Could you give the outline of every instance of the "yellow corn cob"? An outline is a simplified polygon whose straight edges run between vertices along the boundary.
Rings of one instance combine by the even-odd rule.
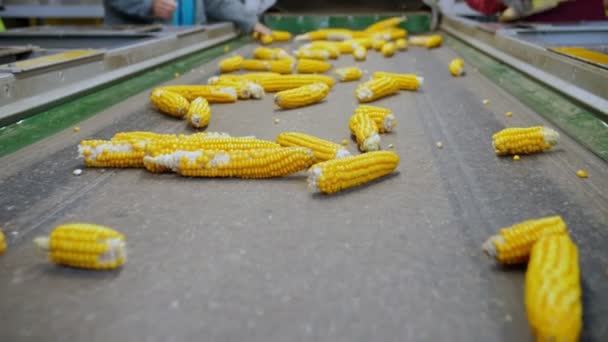
[[[274,98],[277,105],[282,108],[287,109],[300,107],[316,103],[324,99],[329,92],[329,87],[324,83],[312,83],[314,84],[307,85],[292,89],[282,91],[277,93]]]
[[[41,249],[48,250],[50,260],[57,264],[80,268],[99,270],[107,270],[116,268],[124,264],[127,258],[126,249],[126,239],[122,234],[110,228],[98,225],[85,223],[73,223],[58,226],[51,233],[49,237],[37,237],[34,241]]]
[[[394,78],[390,77],[382,77],[378,78],[375,78],[359,85],[356,90],[356,96],[360,102],[370,102],[375,100],[395,93],[399,90],[399,86],[397,82]]]
[[[551,217],[529,220],[516,224],[510,227],[501,228],[499,232],[488,239],[482,246],[483,249],[489,256],[494,257],[502,264],[517,264],[527,262],[533,246],[543,236],[555,234],[567,234],[567,228],[565,223],[560,216],[551,216]]]
[[[384,133],[391,132],[395,128],[397,124],[396,119],[391,110],[386,108],[376,106],[364,105],[359,105],[355,110],[355,114],[361,113],[366,114],[375,122],[377,126],[380,133]]]
[[[393,28],[389,29],[372,33],[371,36],[372,39],[382,39],[386,41],[391,41],[393,40],[405,38],[407,35],[407,31],[403,29],[397,28]]]
[[[555,130],[541,126],[535,126],[524,128],[510,128],[504,129],[492,136],[494,149],[497,155],[529,154],[541,152],[549,150],[559,142],[559,134]]]
[[[292,73],[293,61],[288,59],[274,60],[254,60],[245,60],[243,63],[243,68],[247,70],[258,71],[263,71],[265,70],[282,74],[287,74]]]
[[[398,50],[403,51],[407,50],[408,46],[407,41],[404,39],[398,39],[396,42],[396,46]]]
[[[394,43],[387,43],[383,45],[381,51],[385,58],[386,57],[391,57],[394,55],[396,48]]]
[[[379,150],[380,138],[378,134],[379,128],[369,115],[359,112],[352,115],[349,121],[349,127],[352,133],[355,137],[360,150],[364,152]]]
[[[252,73],[248,73],[236,75],[235,74],[229,75],[223,75],[210,77],[208,80],[208,85],[218,85],[223,84],[229,82],[238,82],[247,81],[257,83],[262,79],[279,76],[282,74],[271,72],[254,72]]]
[[[311,44],[307,44],[303,46],[298,50],[309,51],[319,51],[327,54],[329,59],[336,59],[340,56],[340,51],[338,47],[333,44],[328,45],[324,46],[318,46]],[[302,57],[305,58],[309,58],[307,57]]]
[[[189,104],[188,100],[181,95],[177,93],[165,90],[161,88],[156,88],[158,89],[154,89],[150,97],[151,102],[161,113],[167,114],[171,116],[180,118],[184,116],[189,108]]]
[[[372,42],[372,48],[377,51],[381,51],[383,46],[384,46],[386,42],[382,39],[373,39]]]
[[[87,167],[109,167],[120,168],[143,167],[143,158],[145,154],[145,145],[133,144],[128,141],[89,140],[82,140],[78,147],[79,157],[85,160]]]
[[[284,50],[280,48],[273,48],[259,47],[255,49],[254,48],[253,54],[254,58],[261,60],[272,60],[283,59],[289,57],[289,54]]]
[[[377,79],[375,78],[389,77],[395,79],[400,90],[416,90],[423,84],[424,78],[417,76],[414,74],[406,74],[392,73],[379,71],[372,74],[372,78]]]
[[[324,73],[331,68],[331,64],[321,61],[309,59],[300,59],[297,64],[296,71],[300,73]]]
[[[583,323],[582,317],[583,313],[582,294],[578,256],[578,249],[567,234],[545,236],[539,240],[532,249],[525,280],[525,301],[528,320],[537,341],[553,341],[574,342],[579,341]]]
[[[0,228],[0,255],[4,254],[7,248],[7,244],[6,243],[4,234],[2,230]]]
[[[353,56],[355,60],[359,61],[363,61],[366,60],[367,54],[367,50],[363,47],[357,47],[353,52]]]
[[[391,28],[396,27],[406,20],[406,17],[392,17],[394,18],[390,18],[382,20],[369,26],[365,29],[365,32],[373,32],[385,30]]]
[[[228,78],[221,77],[217,78],[210,78],[209,81],[214,83],[214,85],[218,85],[235,88],[237,90],[238,98],[241,99],[250,99],[248,98],[261,99],[265,95],[264,90],[260,85],[254,82],[248,81],[244,78]]]
[[[286,31],[277,31],[273,30],[271,34],[272,37],[274,41],[282,42],[290,40],[292,36],[290,32]]]
[[[315,156],[315,162],[319,162],[334,159],[342,158],[351,155],[342,145],[326,140],[302,133],[294,132],[284,132],[277,135],[276,142],[282,146],[287,147],[291,147],[298,146],[307,148],[311,150]]]
[[[228,177],[251,178],[266,178],[284,176],[300,171],[310,166],[314,160],[314,155],[309,149],[300,147],[227,151],[217,150],[177,151],[167,154],[162,154],[155,157],[149,156],[144,157],[146,165],[155,163],[159,167],[170,169],[183,176],[198,177]]]
[[[199,97],[206,99],[210,103],[225,103],[236,102],[238,94],[236,89],[232,87],[203,85],[176,85],[174,86],[166,86],[159,89],[164,91],[168,91],[180,94],[189,101],[191,101]]]
[[[330,55],[329,51],[325,50],[317,49],[300,49],[295,52],[295,56],[298,58],[308,59],[312,59],[324,61],[328,59]]]
[[[425,36],[421,36],[411,37],[408,42],[412,45],[417,46],[423,46],[429,48],[434,48],[439,47],[442,43],[443,39],[441,35],[440,35],[434,34],[436,35]]]
[[[296,74],[292,75],[281,75],[261,80],[259,82],[266,92],[274,92],[292,89],[315,83],[324,83],[330,87],[334,86],[334,79],[328,76],[311,74]]]
[[[265,45],[271,44],[274,40],[272,36],[270,35],[262,35],[260,38],[260,42]]]
[[[210,120],[211,116],[211,111],[208,102],[204,99],[200,97],[192,101],[186,117],[187,122],[192,126],[196,128],[203,128],[207,126]]]
[[[362,76],[362,71],[357,67],[345,67],[343,68],[339,68],[335,70],[334,71],[334,72],[338,77],[339,80],[343,82],[354,81],[359,80]]]
[[[308,172],[308,184],[311,190],[329,194],[360,185],[389,174],[395,170],[399,163],[399,157],[396,153],[387,151],[377,151],[359,155],[330,160],[313,165]]]
[[[461,76],[464,72],[464,62],[461,58],[456,58],[451,61],[449,65],[449,69],[450,73],[454,76]]]
[[[233,55],[235,56],[230,57],[220,60],[219,65],[221,72],[228,72],[237,71],[241,69],[241,66],[244,59],[242,56],[238,55]]]

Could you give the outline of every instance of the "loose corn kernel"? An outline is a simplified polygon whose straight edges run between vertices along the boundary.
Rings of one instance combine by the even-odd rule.
[[[277,135],[276,142],[282,146],[287,147],[291,147],[298,146],[307,148],[311,150],[315,156],[315,162],[318,162],[350,156],[350,153],[339,144],[313,136],[297,132],[284,132]]]
[[[535,243],[544,236],[555,234],[567,234],[567,226],[560,216],[553,216],[543,218],[524,221],[513,226],[500,229],[498,234],[491,236],[482,246],[485,253],[494,258],[499,262],[503,264],[518,264],[527,262],[531,251]]]
[[[271,34],[272,37],[274,41],[283,42],[288,41],[291,39],[292,35],[290,32],[286,31],[277,31],[273,30]]]
[[[506,115],[504,116],[508,117],[512,117],[513,113],[512,112],[508,112],[504,114]]]
[[[312,83],[314,84],[306,85],[301,87],[279,92],[275,95],[275,103],[280,107],[285,109],[296,108],[316,103],[324,99],[329,92],[329,87],[324,83]]]
[[[579,178],[588,178],[588,174],[587,171],[581,169],[577,171],[576,174]]]
[[[224,86],[202,85],[175,85],[173,86],[165,86],[157,89],[164,91],[167,91],[181,95],[189,101],[192,101],[200,96],[205,99],[210,103],[225,103],[236,102],[238,95],[236,88]]]
[[[331,68],[331,64],[326,62],[316,60],[308,59],[300,59],[297,64],[296,71],[300,73],[324,73]]]
[[[271,60],[261,60],[253,59],[251,60],[244,60],[242,67],[247,70],[258,71],[267,71],[274,72],[282,74],[288,74],[292,73],[293,65],[293,61],[289,59]]]
[[[401,39],[396,40],[396,46],[398,50],[402,51],[406,51],[408,47],[407,41],[403,38]]]
[[[449,70],[452,75],[457,77],[463,75],[464,73],[464,62],[461,58],[457,58],[452,60],[449,64]]]
[[[334,72],[338,77],[339,80],[343,82],[355,81],[360,79],[361,78],[363,74],[361,70],[357,67],[346,67],[342,68],[335,69]]]
[[[518,155],[514,155],[513,158],[514,161],[519,161],[520,160],[520,156]]]
[[[521,128],[510,128],[504,129],[492,136],[494,149],[497,155],[529,154],[541,152],[549,150],[559,142],[559,134],[555,130],[541,126]]]
[[[330,160],[313,165],[308,172],[308,185],[311,190],[329,194],[366,183],[389,174],[395,170],[399,163],[399,157],[396,153],[387,151],[376,151],[354,156],[350,156],[339,159]]]
[[[390,77],[395,79],[400,90],[416,90],[424,83],[424,78],[418,76],[414,74],[405,74],[377,71],[372,74],[372,78]]]
[[[436,142],[436,146],[438,149],[442,149],[443,147],[443,143],[441,141],[437,141],[439,142]]]
[[[74,127],[73,128],[73,132],[79,132],[80,131],[80,127],[76,126]]]
[[[487,104],[486,105],[491,103],[492,102],[488,99],[484,99],[482,102],[483,104]]]
[[[176,72],[174,75],[175,78],[177,78],[181,76],[179,72]]]
[[[231,72],[240,70],[244,59],[242,56],[238,55],[234,55],[234,56],[226,58],[223,59],[219,61],[218,65],[222,73],[223,72]]]
[[[275,118],[274,120],[274,124],[279,124],[280,123],[280,119],[279,118]]]
[[[525,303],[529,323],[537,341],[579,341],[581,331],[583,323],[583,313],[582,294],[579,265],[578,249],[567,234],[544,236],[533,246],[525,277]]]
[[[355,110],[355,114],[359,113],[363,113],[368,115],[376,124],[379,130],[379,133],[384,133],[391,132],[395,128],[397,124],[396,119],[391,110],[386,108],[376,106],[364,105],[359,105]]]
[[[371,80],[361,84],[357,87],[355,92],[357,99],[361,102],[370,102],[383,97],[396,93],[399,89],[399,85],[396,80],[392,77],[381,77],[379,78],[375,78]]]
[[[81,175],[83,171],[81,170],[83,169],[75,169],[72,171],[73,175],[77,176]]]
[[[383,45],[381,51],[385,58],[386,57],[391,57],[394,55],[395,51],[396,48],[394,43],[387,43]]]
[[[344,146],[347,146],[348,145],[348,141],[349,140],[346,139],[342,140],[341,144]]]
[[[4,254],[7,248],[6,239],[5,241],[5,236],[2,230],[0,228],[0,255]]]
[[[390,144],[387,146],[392,149],[396,146],[395,145],[391,143],[392,144]]]
[[[324,61],[330,58],[330,52],[326,50],[310,49],[300,49],[296,51],[295,50],[295,55],[297,58],[304,59],[311,59]]]
[[[161,88],[156,88],[152,93],[150,98],[151,103],[161,112],[168,115],[180,118],[185,115],[190,105],[187,99],[177,93],[165,90]]]
[[[391,28],[397,27],[399,25],[404,21],[408,19],[405,17],[393,17],[391,18],[385,19],[377,22],[369,26],[365,29],[365,32],[375,32],[385,30]]]
[[[372,42],[372,48],[377,51],[381,51],[383,46],[386,44],[385,40],[381,39],[373,39]]]
[[[281,75],[265,78],[258,81],[259,84],[268,92],[274,92],[292,89],[315,83],[323,83],[330,87],[334,86],[334,79],[331,77],[323,75],[311,74],[296,74],[292,75]]]
[[[51,233],[49,237],[38,237],[34,239],[35,244],[40,248],[48,251],[50,260],[55,263],[72,267],[99,270],[107,270],[119,267],[125,263],[127,258],[126,249],[126,241],[125,236],[111,228],[98,225],[85,223],[74,223],[57,226]]]
[[[365,61],[367,56],[367,49],[363,47],[358,47],[354,49],[353,54],[354,59],[358,61]]]
[[[196,128],[203,128],[207,126],[210,120],[211,116],[211,111],[208,102],[204,99],[200,97],[192,101],[189,109],[186,115],[186,119],[188,123],[192,126]]]
[[[355,137],[360,150],[364,152],[380,150],[380,136],[378,135],[379,129],[373,120],[366,113],[359,112],[352,115],[349,121],[349,127],[352,133]]]
[[[273,48],[259,47],[253,50],[253,54],[254,58],[261,60],[273,60],[284,59],[290,57],[288,53],[284,50],[280,48]]]
[[[230,51],[230,49],[231,49],[229,45],[225,45],[224,47],[224,51],[225,53]]]

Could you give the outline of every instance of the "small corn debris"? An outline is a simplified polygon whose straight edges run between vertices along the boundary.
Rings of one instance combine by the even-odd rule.
[[[579,178],[588,178],[588,174],[586,170],[581,169],[577,171],[576,174]]]

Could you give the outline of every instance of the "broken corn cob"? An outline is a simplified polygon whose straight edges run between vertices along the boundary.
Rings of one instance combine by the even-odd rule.
[[[261,79],[258,83],[268,92],[274,92],[292,89],[315,83],[323,83],[331,87],[334,85],[334,79],[331,77],[323,75],[311,74],[294,74],[292,75],[282,75]]]
[[[296,71],[300,73],[324,73],[331,68],[331,64],[323,61],[308,59],[300,59],[297,64]]]
[[[385,58],[386,57],[391,57],[394,55],[395,51],[396,48],[394,43],[387,43],[382,46],[381,51]]]
[[[207,126],[210,120],[211,116],[211,111],[208,102],[204,99],[200,97],[192,101],[189,109],[186,115],[186,119],[188,123],[192,126],[196,128],[203,128]]]
[[[334,71],[334,72],[338,77],[339,80],[343,82],[354,81],[359,80],[362,76],[362,71],[357,67],[345,67],[343,68],[339,68],[335,70]]]
[[[273,48],[259,47],[253,50],[253,55],[255,59],[262,60],[272,60],[283,59],[289,57],[289,54],[284,50],[280,48]]]
[[[186,113],[190,105],[187,99],[180,94],[162,89],[156,88],[158,89],[154,89],[150,97],[150,101],[154,106],[157,109],[161,112],[168,115],[179,118],[183,117]]]
[[[0,255],[4,254],[7,248],[6,239],[5,241],[5,236],[2,230],[0,228]]]
[[[485,253],[494,258],[499,262],[503,264],[517,264],[527,262],[531,251],[535,243],[544,236],[556,234],[567,234],[567,228],[565,223],[560,216],[551,216],[551,217],[529,220],[516,224],[510,227],[501,228],[498,234],[491,236],[482,246]]]
[[[292,73],[293,61],[289,59],[271,60],[266,60],[250,59],[245,61],[244,59],[242,67],[247,70],[258,71],[266,71],[275,72],[281,74],[288,74]]]
[[[273,30],[271,34],[272,37],[274,41],[283,42],[288,41],[291,39],[292,35],[290,32],[286,31],[277,31]]]
[[[497,155],[529,154],[541,152],[549,150],[559,142],[559,134],[555,130],[541,126],[535,126],[526,128],[510,128],[504,129],[492,136],[494,149]]]
[[[396,40],[396,48],[401,51],[403,51],[407,50],[408,46],[407,42],[404,38]]]
[[[376,151],[354,156],[350,156],[339,159],[330,160],[313,165],[308,172],[308,185],[311,190],[329,194],[360,185],[389,174],[395,170],[399,163],[399,157],[396,153],[387,151]]]
[[[385,19],[375,23],[369,26],[365,29],[365,32],[375,32],[380,31],[399,26],[402,22],[406,20],[406,17],[394,17],[386,19]]]
[[[314,49],[300,49],[296,51],[295,50],[295,55],[297,58],[304,59],[311,59],[324,61],[330,58],[330,54],[328,50]]]
[[[241,68],[242,63],[244,59],[242,56],[238,55],[233,55],[235,56],[230,57],[220,60],[219,65],[221,72],[231,72],[240,70]]]
[[[116,268],[124,264],[127,258],[126,249],[126,239],[122,234],[108,227],[93,224],[83,223],[74,223],[57,226],[51,233],[49,237],[38,237],[34,239],[35,244],[40,248],[48,251],[50,260],[57,264],[80,268],[99,270],[107,270]]]
[[[357,47],[353,52],[353,56],[355,60],[360,61],[365,61],[367,56],[367,49],[363,47]]]
[[[399,85],[396,80],[392,77],[378,77],[380,78],[375,78],[359,85],[356,89],[356,95],[357,99],[361,102],[370,102],[383,97],[396,93],[399,89]]]
[[[298,146],[307,148],[311,150],[315,156],[315,162],[318,162],[350,156],[350,154],[342,145],[326,140],[313,136],[302,133],[294,132],[284,132],[277,135],[276,142],[282,146],[287,147],[291,147]]]
[[[461,58],[456,58],[451,61],[449,65],[449,69],[450,73],[454,76],[461,76],[464,72],[464,62]]]
[[[223,151],[219,150],[175,151],[168,154],[162,154],[155,157],[145,156],[145,164],[156,164],[160,167],[172,170],[183,176],[196,177],[228,177],[251,178],[267,178],[285,176],[305,169],[313,163],[314,155],[309,149],[300,147],[289,147],[285,148]]]
[[[436,35],[425,36],[421,36],[411,37],[409,40],[410,44],[416,46],[423,46],[429,48],[429,49],[434,48],[441,46],[443,39],[441,35],[435,34]]]
[[[362,113],[368,115],[376,124],[379,130],[379,133],[384,133],[391,132],[395,128],[397,124],[396,119],[391,110],[386,108],[376,106],[364,105],[359,105],[355,110],[355,114]]]
[[[324,99],[329,92],[329,87],[324,83],[312,83],[314,84],[307,85],[292,89],[282,91],[277,93],[274,98],[277,105],[282,108],[287,109],[300,107],[316,103]]]
[[[225,103],[236,102],[238,95],[236,89],[232,87],[203,85],[176,85],[172,86],[165,86],[159,89],[172,92],[177,93],[185,97],[189,102],[199,97],[206,99],[210,103]]]
[[[367,114],[361,112],[353,114],[349,121],[349,127],[352,133],[355,137],[360,150],[364,152],[379,150],[380,139],[378,126],[375,123]]]
[[[392,73],[379,71],[373,73],[372,76],[373,79],[384,77],[389,77],[395,79],[400,90],[416,90],[423,84],[424,78],[417,76],[413,74],[406,74]]]
[[[563,341],[573,342],[578,341],[583,324],[583,313],[582,294],[577,247],[567,234],[544,236],[536,243],[532,249],[525,277],[525,301],[528,320],[537,341]]]

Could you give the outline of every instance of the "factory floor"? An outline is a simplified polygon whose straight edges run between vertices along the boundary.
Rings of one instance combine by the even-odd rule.
[[[397,172],[376,182],[329,196],[309,193],[305,173],[269,180],[213,179],[190,179],[171,174],[151,174],[142,169],[87,169],[77,157],[76,146],[81,139],[106,139],[120,131],[143,130],[180,133],[194,133],[183,121],[159,114],[149,104],[147,90],[82,122],[78,133],[68,129],[0,159],[0,220],[11,243],[6,254],[0,258],[0,341],[346,341],[532,341],[523,301],[525,268],[502,268],[483,254],[479,246],[498,229],[526,219],[562,214],[579,249],[584,301],[584,341],[608,340],[608,168],[605,162],[563,133],[556,150],[515,160],[494,156],[490,135],[508,126],[553,125],[482,75],[467,61],[465,77],[453,78],[446,66],[458,54],[448,46],[433,50],[414,47],[389,59],[370,51],[367,62],[356,64],[348,54],[335,61],[335,66],[358,65],[368,73],[375,71],[413,72],[425,77],[421,90],[401,93],[372,103],[392,109],[398,120],[396,131],[382,136],[382,149],[393,145],[401,160]],[[358,153],[348,129],[348,119],[358,104],[353,92],[358,82],[336,84],[323,103],[294,110],[278,110],[270,93],[263,99],[213,105],[209,130],[273,140],[281,131],[300,131],[338,142],[348,138],[350,152]],[[52,265],[30,240],[60,224],[75,221],[102,224],[118,229],[128,237],[129,259],[123,269],[107,272],[91,272]],[[177,78],[171,84],[203,83],[218,71],[215,60]],[[236,51],[248,57],[255,46],[247,45]],[[576,170],[587,169],[590,178],[577,179]],[[71,172],[80,167],[85,171],[78,177]]]

